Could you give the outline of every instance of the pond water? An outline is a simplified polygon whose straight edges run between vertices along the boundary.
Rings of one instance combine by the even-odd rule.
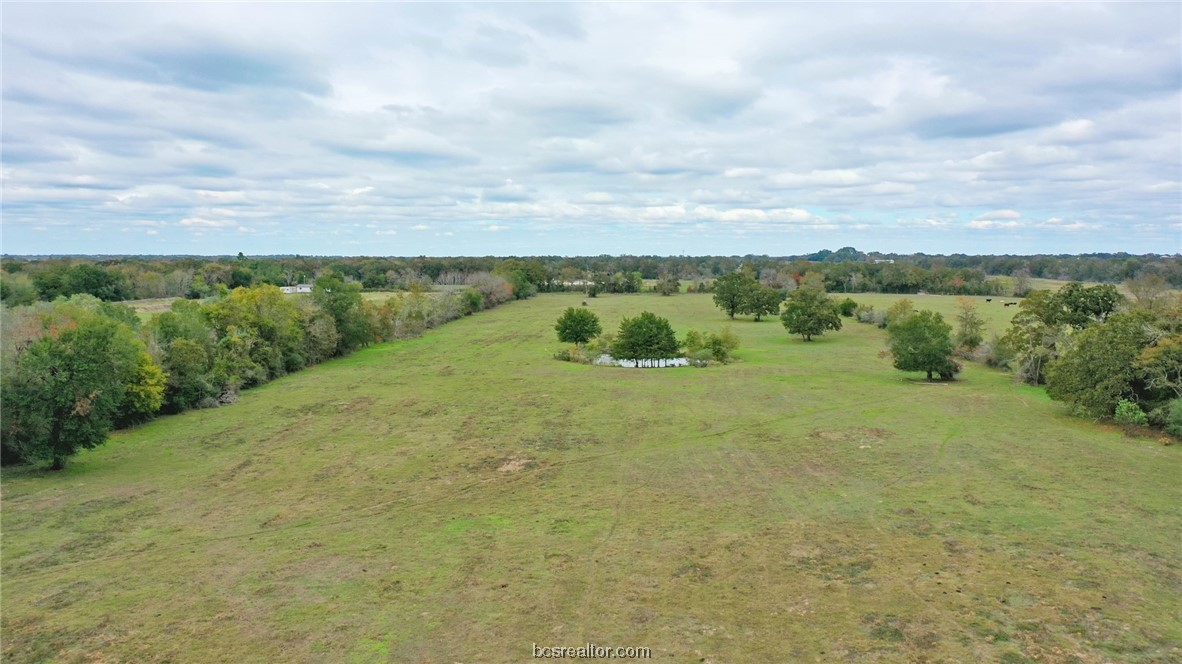
[[[688,358],[680,357],[678,358],[666,358],[651,360],[640,360],[640,368],[658,368],[688,366]],[[636,368],[638,362],[631,360],[618,360],[607,354],[603,354],[596,359],[594,364],[602,366],[616,366],[632,368]]]

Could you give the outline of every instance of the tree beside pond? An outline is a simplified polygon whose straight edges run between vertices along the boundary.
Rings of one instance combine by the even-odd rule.
[[[617,359],[634,361],[639,368],[641,361],[648,361],[673,358],[679,356],[679,344],[674,332],[667,319],[646,311],[634,318],[624,318],[612,346],[612,356]]]
[[[603,331],[598,317],[588,309],[569,307],[558,320],[555,328],[557,332],[559,341],[566,343],[574,343],[583,345],[600,334]]]

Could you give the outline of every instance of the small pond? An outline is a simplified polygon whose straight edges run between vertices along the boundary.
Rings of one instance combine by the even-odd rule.
[[[640,368],[656,368],[689,366],[688,358],[680,357],[678,358],[666,358],[640,361]],[[596,359],[594,364],[602,366],[616,366],[632,368],[637,368],[637,362],[632,360],[616,359],[607,354],[603,354]]]

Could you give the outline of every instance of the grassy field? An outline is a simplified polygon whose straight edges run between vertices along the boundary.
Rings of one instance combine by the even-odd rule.
[[[1039,389],[1017,386],[1005,375],[970,364],[955,384],[928,384],[893,370],[882,356],[884,331],[853,323],[810,344],[789,337],[777,321],[730,323],[743,341],[736,364],[704,369],[619,369],[555,362],[554,320],[582,294],[555,294],[509,305],[446,325],[418,339],[384,344],[246,392],[237,405],[158,419],[77,457],[60,473],[6,469],[3,479],[3,661],[125,662],[522,662],[530,659],[532,644],[644,646],[668,662],[1169,662],[1182,660],[1182,591],[1180,449],[1065,416]],[[705,295],[634,295],[587,300],[609,329],[645,308],[669,318],[677,329],[717,330],[728,323]],[[912,297],[922,308],[952,307],[953,298]]]

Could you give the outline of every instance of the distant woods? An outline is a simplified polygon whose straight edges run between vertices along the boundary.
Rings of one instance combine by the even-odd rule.
[[[1094,254],[1078,256],[940,256],[863,253],[849,247],[800,256],[687,257],[627,256],[503,258],[489,257],[413,258],[333,257],[133,257],[82,259],[39,259],[5,258],[0,273],[0,301],[13,306],[85,293],[106,301],[176,297],[195,299],[219,296],[235,288],[260,285],[291,286],[311,283],[329,272],[367,291],[470,285],[488,275],[500,276],[510,284],[516,298],[538,292],[577,290],[594,297],[601,293],[633,293],[648,290],[669,295],[680,292],[679,282],[689,282],[686,291],[712,290],[715,279],[743,271],[764,287],[781,291],[794,289],[807,275],[816,275],[829,293],[881,292],[907,294],[921,292],[961,295],[1025,295],[1035,278],[1089,282],[1118,283],[1151,274],[1167,287],[1182,288],[1182,260],[1176,257]]]

